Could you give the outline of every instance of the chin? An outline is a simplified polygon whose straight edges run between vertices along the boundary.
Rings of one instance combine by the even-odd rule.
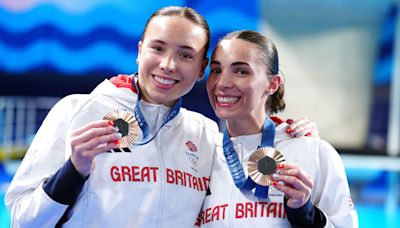
[[[229,119],[234,118],[234,114],[233,116],[232,113],[226,110],[217,110],[215,113],[218,118],[226,120]]]

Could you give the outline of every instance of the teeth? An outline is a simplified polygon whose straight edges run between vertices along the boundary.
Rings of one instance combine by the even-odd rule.
[[[156,81],[161,84],[167,85],[171,85],[175,83],[175,80],[171,80],[163,78],[156,76],[154,76],[155,81]]]
[[[240,99],[237,97],[223,97],[217,96],[217,101],[223,103],[234,103],[238,101]]]

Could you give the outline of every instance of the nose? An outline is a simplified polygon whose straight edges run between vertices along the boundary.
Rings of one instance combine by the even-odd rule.
[[[227,88],[229,88],[233,86],[232,79],[229,75],[230,74],[225,73],[222,71],[219,75],[217,79],[217,80],[216,84],[218,88],[222,89]]]
[[[173,54],[171,53],[166,53],[168,54],[164,55],[162,61],[160,62],[160,66],[161,70],[165,71],[166,72],[171,73],[175,72],[176,68],[176,62]]]

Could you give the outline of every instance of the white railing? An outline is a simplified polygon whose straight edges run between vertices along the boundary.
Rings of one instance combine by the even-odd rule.
[[[0,96],[0,160],[11,158],[19,158],[23,156],[39,126],[48,112],[60,98],[56,97],[28,97],[6,96]]]

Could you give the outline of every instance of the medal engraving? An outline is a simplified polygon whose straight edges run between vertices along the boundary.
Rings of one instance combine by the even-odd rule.
[[[109,120],[113,121],[114,125],[115,128],[119,130],[117,131],[122,134],[121,142],[119,145],[120,148],[124,148],[128,147],[132,145],[137,141],[139,134],[139,127],[137,122],[134,116],[129,112],[125,110],[113,110],[105,115],[103,119],[105,120]]]
[[[254,152],[250,157],[248,163],[248,174],[251,179],[256,183],[262,186],[267,186],[271,185],[272,181],[271,175],[275,173],[277,169],[277,165],[284,162],[285,160],[280,152],[274,148],[270,147],[261,147]]]
[[[266,156],[259,160],[257,166],[258,164],[258,170],[264,175],[270,175],[276,172],[276,162],[275,160],[271,158]]]
[[[118,132],[122,134],[123,137],[128,135],[129,131],[129,125],[128,123],[121,119],[118,119],[113,121],[114,125],[114,126],[118,128]]]

